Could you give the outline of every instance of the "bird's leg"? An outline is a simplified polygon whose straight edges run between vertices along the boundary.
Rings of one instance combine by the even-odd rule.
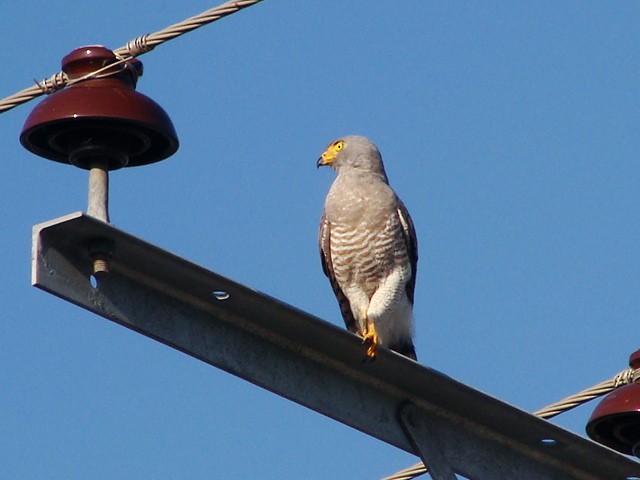
[[[379,342],[379,338],[375,328],[375,324],[370,319],[365,310],[362,316],[364,320],[363,337],[363,343],[367,346],[366,351],[366,355],[368,359],[372,361],[376,358]]]

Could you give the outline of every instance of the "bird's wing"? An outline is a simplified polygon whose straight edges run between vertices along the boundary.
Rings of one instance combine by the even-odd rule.
[[[341,289],[336,279],[331,258],[331,245],[330,224],[327,219],[324,210],[320,221],[319,236],[319,247],[321,260],[323,271],[329,279],[340,308],[343,319],[348,330],[354,333],[358,333],[357,325],[348,299]]]
[[[402,230],[411,267],[412,275],[410,281],[407,283],[406,288],[407,295],[412,305],[413,303],[417,272],[418,252],[417,238],[414,225],[407,209],[401,200],[398,197],[397,213],[402,226]]]

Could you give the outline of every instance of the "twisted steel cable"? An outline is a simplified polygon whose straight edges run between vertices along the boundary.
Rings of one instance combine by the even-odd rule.
[[[225,3],[151,34],[142,35],[128,42],[124,46],[114,50],[114,54],[121,60],[142,55],[163,43],[243,9],[258,3],[263,0],[234,0]],[[50,77],[34,85],[15,94],[0,100],[0,113],[4,112],[44,94],[49,94],[61,89],[68,85],[68,80],[65,72],[57,72]],[[94,74],[90,74],[79,80],[91,79]]]

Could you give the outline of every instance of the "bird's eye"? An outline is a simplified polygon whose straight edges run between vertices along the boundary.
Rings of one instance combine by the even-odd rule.
[[[344,145],[344,142],[342,141],[338,141],[335,145],[334,147],[335,151],[339,151],[343,149]]]

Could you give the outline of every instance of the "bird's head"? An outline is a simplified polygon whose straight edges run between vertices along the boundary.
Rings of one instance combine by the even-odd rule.
[[[357,170],[379,174],[386,178],[382,159],[378,148],[367,138],[363,136],[346,136],[331,142],[316,163],[317,167],[324,166],[330,166],[338,172],[350,170]]]

